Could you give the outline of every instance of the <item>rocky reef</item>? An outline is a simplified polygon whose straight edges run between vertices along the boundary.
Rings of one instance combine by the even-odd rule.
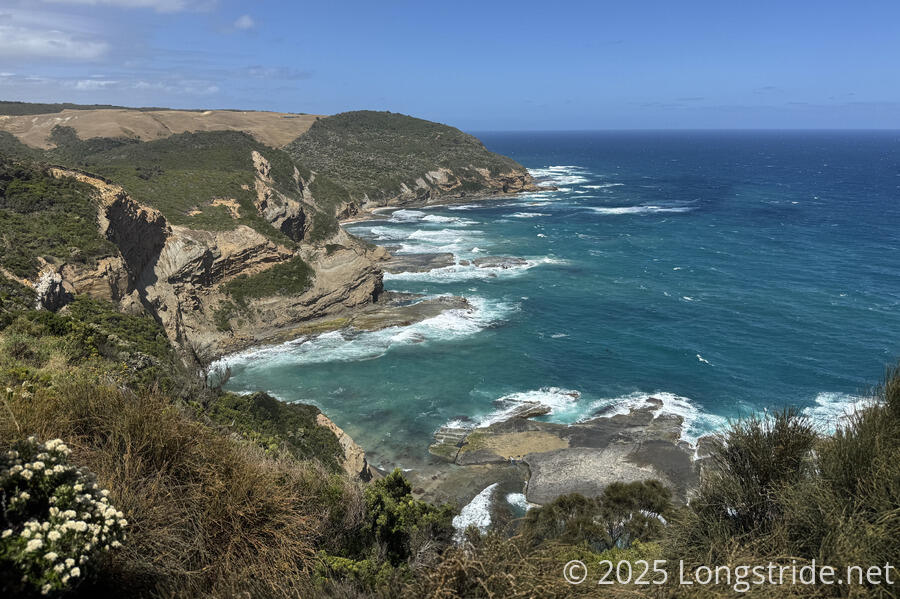
[[[410,476],[428,498],[436,500],[451,499],[465,503],[480,490],[497,481],[507,487],[524,493],[529,504],[545,504],[562,494],[579,493],[589,496],[599,495],[608,484],[617,481],[629,482],[656,478],[671,488],[680,502],[686,500],[698,480],[698,466],[694,459],[694,447],[681,440],[683,421],[681,416],[662,412],[662,401],[651,397],[645,403],[624,414],[600,415],[588,420],[569,425],[533,420],[549,411],[546,407],[534,402],[525,402],[507,414],[504,420],[482,428],[443,427],[436,432],[434,442],[429,448],[430,453],[448,465],[437,465]]]

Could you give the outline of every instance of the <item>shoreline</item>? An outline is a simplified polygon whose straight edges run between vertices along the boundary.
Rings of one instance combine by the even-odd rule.
[[[498,192],[490,194],[458,195],[438,196],[434,198],[428,198],[424,202],[413,200],[408,203],[398,204],[390,204],[359,212],[351,217],[339,220],[340,225],[361,223],[382,218],[381,212],[408,209],[427,209],[468,204],[469,203],[479,203],[510,198],[530,193],[548,192],[557,190],[557,186],[541,184],[532,189],[509,192]]]

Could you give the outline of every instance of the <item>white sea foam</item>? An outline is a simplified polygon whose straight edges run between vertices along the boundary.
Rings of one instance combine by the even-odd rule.
[[[575,166],[562,166],[551,166],[543,168],[529,169],[530,174],[537,179],[541,180],[545,180],[557,186],[581,184],[587,182],[588,178],[586,177],[587,171],[581,167]]]
[[[545,216],[550,216],[546,213],[532,212],[517,212],[512,214],[506,215],[507,217],[527,219],[525,218],[533,218]]]
[[[534,403],[549,407],[549,416],[559,415],[572,410],[582,396],[578,391],[556,387],[545,387],[540,389],[514,393],[506,395],[494,401],[496,409],[482,416],[464,421],[456,420],[448,422],[446,426],[454,428],[472,428],[485,427],[511,418],[522,405]]]
[[[588,189],[606,189],[615,187],[624,186],[624,183],[603,183],[605,184],[587,185],[583,186]]]
[[[516,304],[504,303],[471,296],[468,300],[472,308],[447,310],[434,317],[406,326],[388,328],[376,331],[361,331],[345,329],[313,336],[304,337],[281,344],[248,350],[223,358],[212,366],[224,371],[225,367],[238,365],[251,369],[257,367],[266,369],[282,365],[302,365],[332,362],[348,362],[374,359],[383,356],[394,347],[426,342],[444,342],[474,334],[503,320],[509,314],[519,308]]]
[[[829,392],[823,392],[818,394],[815,400],[815,405],[805,408],[802,413],[810,418],[816,428],[821,432],[827,434],[833,433],[840,426],[848,424],[849,417],[861,409],[870,405],[872,401],[870,398],[841,393]]]
[[[462,543],[465,539],[465,532],[468,527],[475,526],[480,532],[485,533],[489,529],[491,522],[491,518],[490,509],[493,495],[499,483],[495,483],[490,485],[483,490],[468,504],[462,508],[459,515],[455,516],[452,520],[452,524],[456,532],[454,538],[458,543]]]
[[[605,207],[586,207],[586,209],[596,213],[606,215],[631,215],[636,214],[638,215],[664,213],[684,213],[692,211],[694,208],[686,206],[681,206],[667,207],[650,205],[644,206]]]
[[[466,265],[456,264],[423,272],[384,273],[384,281],[411,281],[441,283],[449,283],[470,280],[486,280],[505,277],[516,277],[537,266],[565,264],[565,260],[549,257],[528,259],[523,264],[511,264],[505,267],[500,266],[480,267],[470,263]]]
[[[422,218],[427,215],[422,211],[402,209],[394,211],[391,215],[391,221],[396,222],[413,222],[422,220]]]
[[[421,222],[443,224],[453,226],[468,226],[476,224],[478,222],[460,217],[445,216],[428,213],[416,210],[401,209],[393,212],[388,222],[401,224],[405,224]]]
[[[510,493],[506,495],[506,501],[512,506],[523,512],[526,512],[536,506],[527,501],[526,496],[522,493]]]
[[[598,400],[591,402],[588,418],[599,409],[610,408],[602,414],[605,416],[628,413],[632,410],[644,406],[649,398],[654,398],[662,401],[662,406],[654,411],[655,417],[665,414],[673,414],[681,416],[683,420],[681,439],[693,445],[699,437],[720,430],[728,424],[726,418],[701,411],[689,398],[666,392],[644,393],[640,391],[623,396]]]

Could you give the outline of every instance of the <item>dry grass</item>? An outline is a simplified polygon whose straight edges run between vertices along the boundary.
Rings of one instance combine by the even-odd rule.
[[[186,416],[166,397],[151,393],[134,393],[79,382],[53,393],[40,389],[31,397],[18,393],[0,413],[0,449],[5,449],[15,438],[35,434],[39,439],[63,438],[73,449],[73,462],[91,468],[131,523],[125,547],[107,561],[93,581],[78,589],[83,596],[242,597],[309,597],[316,547],[359,514],[343,508],[334,514],[334,506],[358,505],[358,490],[313,464],[267,458],[259,450],[219,434]],[[326,496],[338,501],[322,501]]]
[[[289,143],[306,131],[319,116],[269,112],[215,110],[203,111],[160,110],[148,111],[115,108],[109,109],[75,110],[67,109],[53,114],[12,116],[0,116],[0,130],[8,131],[30,146],[46,149],[53,146],[50,137],[52,129],[59,125],[73,127],[81,139],[101,137],[112,138],[134,138],[146,141],[164,138],[177,133],[202,131],[229,130],[245,131],[261,142],[273,147],[280,147]]]

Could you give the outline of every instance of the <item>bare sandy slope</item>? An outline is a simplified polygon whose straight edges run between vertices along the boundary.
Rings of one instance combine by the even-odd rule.
[[[249,112],[214,110],[199,112],[174,110],[142,111],[123,109],[99,109],[95,110],[65,110],[57,113],[37,115],[9,116],[0,116],[0,130],[8,131],[30,146],[47,149],[53,145],[48,141],[51,130],[57,125],[71,126],[82,139],[97,137],[129,137],[148,141],[187,131],[238,130],[247,132],[263,143],[275,147],[284,146],[309,129],[318,116],[268,112]]]

